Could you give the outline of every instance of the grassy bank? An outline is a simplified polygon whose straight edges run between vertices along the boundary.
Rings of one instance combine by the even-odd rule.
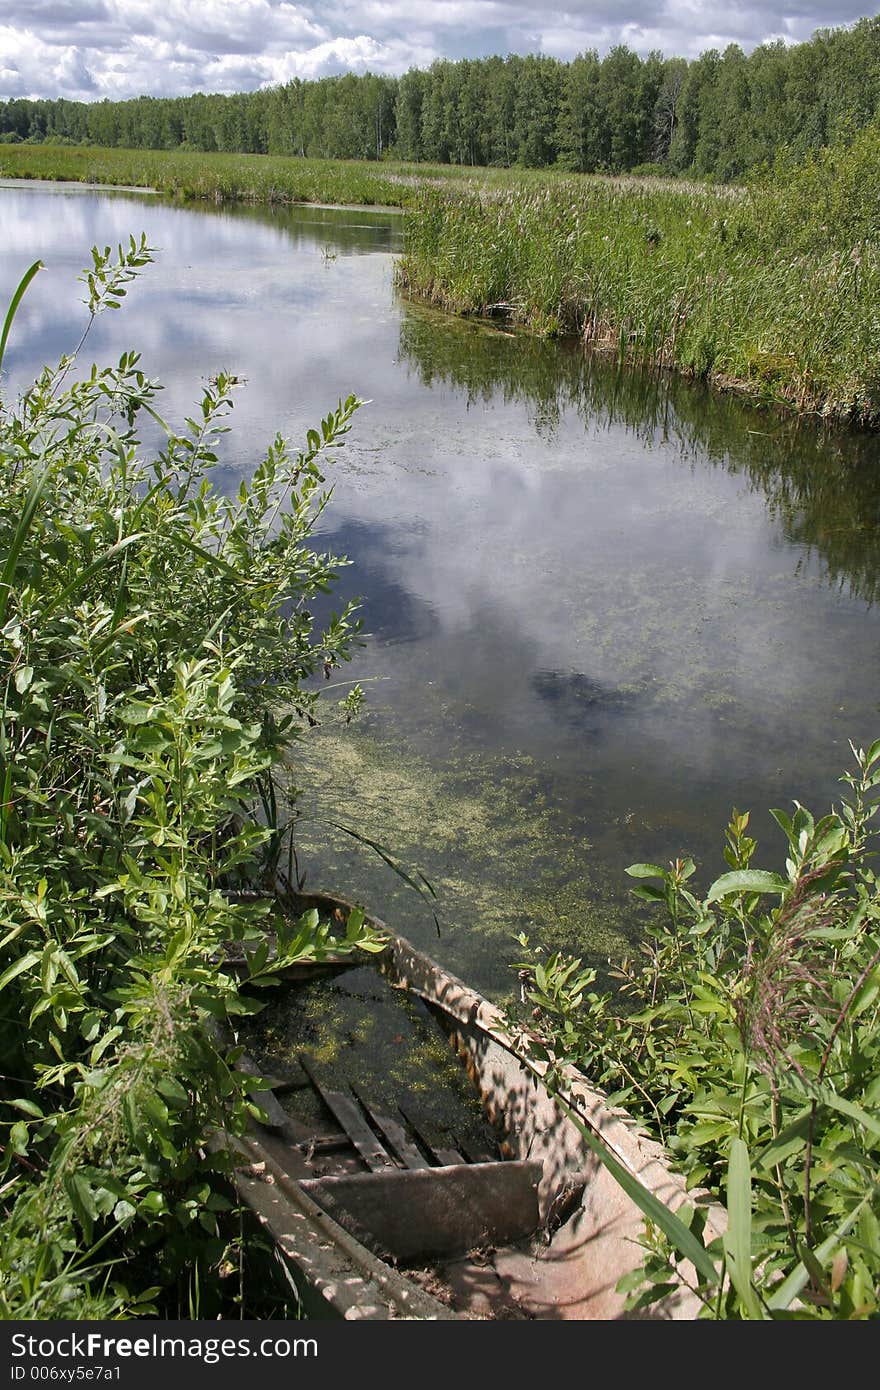
[[[875,239],[880,161],[880,126],[874,126],[846,148],[826,151],[795,172],[778,170],[772,181],[748,191],[655,180],[568,176],[549,171],[478,170],[452,166],[359,163],[249,155],[113,150],[92,147],[0,146],[0,177],[24,177],[144,186],[184,199],[270,203],[317,202],[392,206],[406,210],[406,250],[398,271],[403,290],[453,313],[497,316],[518,329],[548,336],[573,336],[626,360],[678,371],[806,413],[874,428],[880,425],[880,256]]]
[[[407,208],[414,204],[418,190],[426,187],[501,190],[513,187],[540,190],[573,180],[572,176],[553,170],[489,168],[383,160],[381,164],[359,161],[177,150],[171,151],[43,144],[0,144],[0,178],[40,179],[145,188],[180,198],[276,204],[317,202]],[[614,187],[645,187],[647,180],[628,177],[612,178],[593,176],[586,181]],[[676,182],[673,186],[683,189],[700,187]]]
[[[185,199],[283,204],[301,202],[324,202],[403,207],[412,197],[415,178],[441,178],[443,172],[421,166],[372,164],[354,161],[332,161],[253,155],[178,151],[174,152],[43,145],[25,146],[0,146],[0,177],[54,180],[153,188],[158,192]]]
[[[807,412],[875,427],[880,423],[880,339],[877,332],[880,297],[880,257],[870,229],[877,222],[871,194],[880,171],[880,134],[873,130],[847,152],[830,152],[787,179],[734,195],[719,190],[619,184],[586,178],[505,190],[421,190],[407,219],[406,248],[399,275],[402,287],[456,313],[502,314],[514,325],[547,335],[576,335],[591,344],[654,367],[668,367]]]

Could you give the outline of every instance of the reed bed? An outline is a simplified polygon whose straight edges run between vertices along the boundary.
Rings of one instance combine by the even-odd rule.
[[[0,176],[149,188],[178,198],[216,202],[237,201],[272,204],[327,202],[368,206],[404,207],[412,196],[417,166],[386,166],[354,161],[309,160],[291,157],[185,151],[162,151],[115,149],[87,146],[0,146]],[[428,168],[426,175],[435,180],[442,178],[442,172]]]
[[[592,346],[654,368],[671,368],[802,411],[871,427],[880,426],[880,254],[869,232],[871,204],[855,215],[850,200],[820,199],[823,224],[812,229],[804,211],[804,182],[818,186],[815,167],[785,185],[770,185],[747,192],[663,185],[628,186],[609,180],[561,180],[540,189],[528,183],[502,190],[421,188],[408,213],[398,283],[407,291],[455,313],[505,317],[513,326],[548,336],[576,336]]]
[[[503,318],[516,328],[548,337],[574,337],[624,360],[659,369],[672,369],[803,412],[874,428],[880,427],[880,261],[876,237],[880,216],[880,127],[874,125],[845,148],[826,150],[795,172],[778,170],[773,180],[749,190],[662,180],[444,166],[299,159],[288,157],[50,146],[0,146],[0,175],[148,187],[183,200],[353,204],[405,209],[405,251],[397,270],[402,290],[453,313]]]

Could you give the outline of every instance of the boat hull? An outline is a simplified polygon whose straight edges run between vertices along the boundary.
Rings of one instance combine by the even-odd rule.
[[[694,1319],[700,1310],[686,1266],[670,1272],[677,1290],[638,1315],[627,1311],[617,1282],[640,1264],[643,1213],[603,1165],[569,1114],[542,1082],[542,1065],[525,1059],[522,1045],[498,1008],[375,917],[366,919],[389,943],[375,965],[394,986],[423,1001],[463,1063],[509,1163],[469,1165],[470,1175],[445,1170],[313,1179],[286,1160],[284,1148],[259,1126],[238,1145],[244,1161],[235,1171],[239,1195],[269,1231],[310,1316],[334,1316],[348,1319],[521,1317],[545,1320]],[[571,1067],[563,1075],[566,1096],[581,1120],[646,1189],[673,1210],[694,1199],[671,1168],[663,1148]],[[439,1298],[397,1263],[415,1259],[432,1227],[438,1238],[425,1258],[454,1258],[457,1249],[479,1239],[479,1219],[451,1235],[446,1249],[443,1209],[466,1210],[463,1182],[485,1186],[481,1198],[499,1219],[486,1219],[486,1247],[476,1263],[451,1270],[467,1296],[440,1287]],[[324,916],[346,917],[353,905],[343,899],[317,894],[295,896],[293,912],[316,908]],[[394,1219],[395,1193],[416,1193],[411,1209],[421,1220]],[[499,1216],[519,1183],[521,1209],[507,1226]],[[535,1198],[535,1232],[526,1231],[529,1183]],[[481,1291],[476,1273],[487,1264],[492,1267]],[[435,1183],[437,1211],[422,1196]],[[721,1232],[716,1213],[709,1211],[709,1228]],[[473,1168],[486,1166],[486,1174],[473,1176]]]

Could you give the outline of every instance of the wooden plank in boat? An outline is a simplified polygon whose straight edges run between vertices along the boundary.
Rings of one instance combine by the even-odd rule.
[[[453,1166],[465,1164],[467,1161],[462,1153],[455,1149],[450,1147],[440,1147],[432,1146],[431,1150],[437,1161],[438,1165],[443,1166]]]
[[[277,1078],[273,1078],[271,1082],[273,1090],[277,1096],[288,1094],[294,1092],[307,1090],[311,1088],[311,1084],[308,1080],[304,1080]]]
[[[309,1077],[317,1093],[342,1127],[356,1150],[370,1169],[377,1172],[396,1167],[394,1160],[381,1143],[370,1127],[353,1099],[341,1092],[322,1086],[314,1075],[305,1058],[300,1057],[301,1064]]]
[[[288,1116],[278,1101],[268,1082],[264,1088],[250,1090],[248,1097],[252,1104],[258,1107],[263,1117],[260,1122],[266,1128],[277,1133],[285,1132],[288,1121]],[[243,1052],[235,1063],[235,1068],[248,1076],[265,1080],[261,1070],[249,1055]]]
[[[353,1087],[354,1092],[361,1106],[368,1115],[373,1125],[378,1128],[405,1167],[411,1169],[422,1169],[431,1167],[430,1161],[426,1158],[417,1145],[410,1140],[403,1126],[392,1117],[378,1111]]]
[[[301,1142],[300,1147],[315,1155],[321,1155],[340,1152],[351,1148],[351,1142],[347,1135],[319,1135],[314,1136],[307,1141]]]
[[[379,1171],[396,1166],[393,1159],[367,1123],[355,1102],[343,1093],[316,1086],[320,1095],[343,1127],[355,1148],[372,1171]]]
[[[487,1145],[478,1140],[472,1140],[462,1141],[460,1137],[456,1135],[456,1141],[464,1157],[465,1161],[471,1164],[493,1162],[500,1161],[500,1156],[498,1152],[492,1152]]]
[[[402,1259],[460,1255],[477,1247],[510,1243],[531,1236],[539,1227],[538,1187],[544,1170],[540,1161],[520,1160],[417,1170],[400,1169],[303,1180],[300,1187],[338,1223],[369,1247],[386,1256]]]
[[[425,1150],[431,1154],[439,1166],[447,1166],[458,1165],[466,1163],[465,1157],[456,1149],[450,1146],[436,1143],[433,1138],[428,1136],[425,1131],[424,1122],[420,1123],[400,1105],[398,1108],[409,1126],[414,1133]]]

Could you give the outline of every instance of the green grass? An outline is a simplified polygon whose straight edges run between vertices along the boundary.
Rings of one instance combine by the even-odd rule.
[[[180,199],[277,203],[311,202],[396,207],[406,211],[406,243],[397,278],[404,291],[455,314],[501,316],[515,328],[544,336],[576,336],[592,347],[656,369],[672,369],[794,410],[874,428],[880,425],[880,257],[875,235],[880,174],[880,126],[874,126],[844,149],[825,151],[800,170],[779,170],[764,185],[747,190],[644,178],[607,178],[554,172],[315,160],[271,156],[144,151],[43,145],[0,147],[0,176],[147,186]]]
[[[419,183],[453,181],[460,184],[482,178],[484,171],[445,166],[339,161],[245,154],[103,148],[98,146],[0,145],[0,177],[70,181],[151,189],[180,198],[277,204],[327,202],[371,206],[406,207]]]
[[[402,288],[452,312],[479,315],[503,313],[511,325],[549,336],[578,336],[590,345],[655,368],[670,368],[806,412],[876,427],[880,420],[880,254],[848,202],[828,198],[808,204],[825,217],[812,233],[804,212],[804,181],[814,190],[820,181],[814,168],[786,184],[771,184],[747,192],[580,178],[500,189],[422,189],[407,216],[405,253],[398,272]],[[880,137],[874,136],[873,164],[880,173]]]

